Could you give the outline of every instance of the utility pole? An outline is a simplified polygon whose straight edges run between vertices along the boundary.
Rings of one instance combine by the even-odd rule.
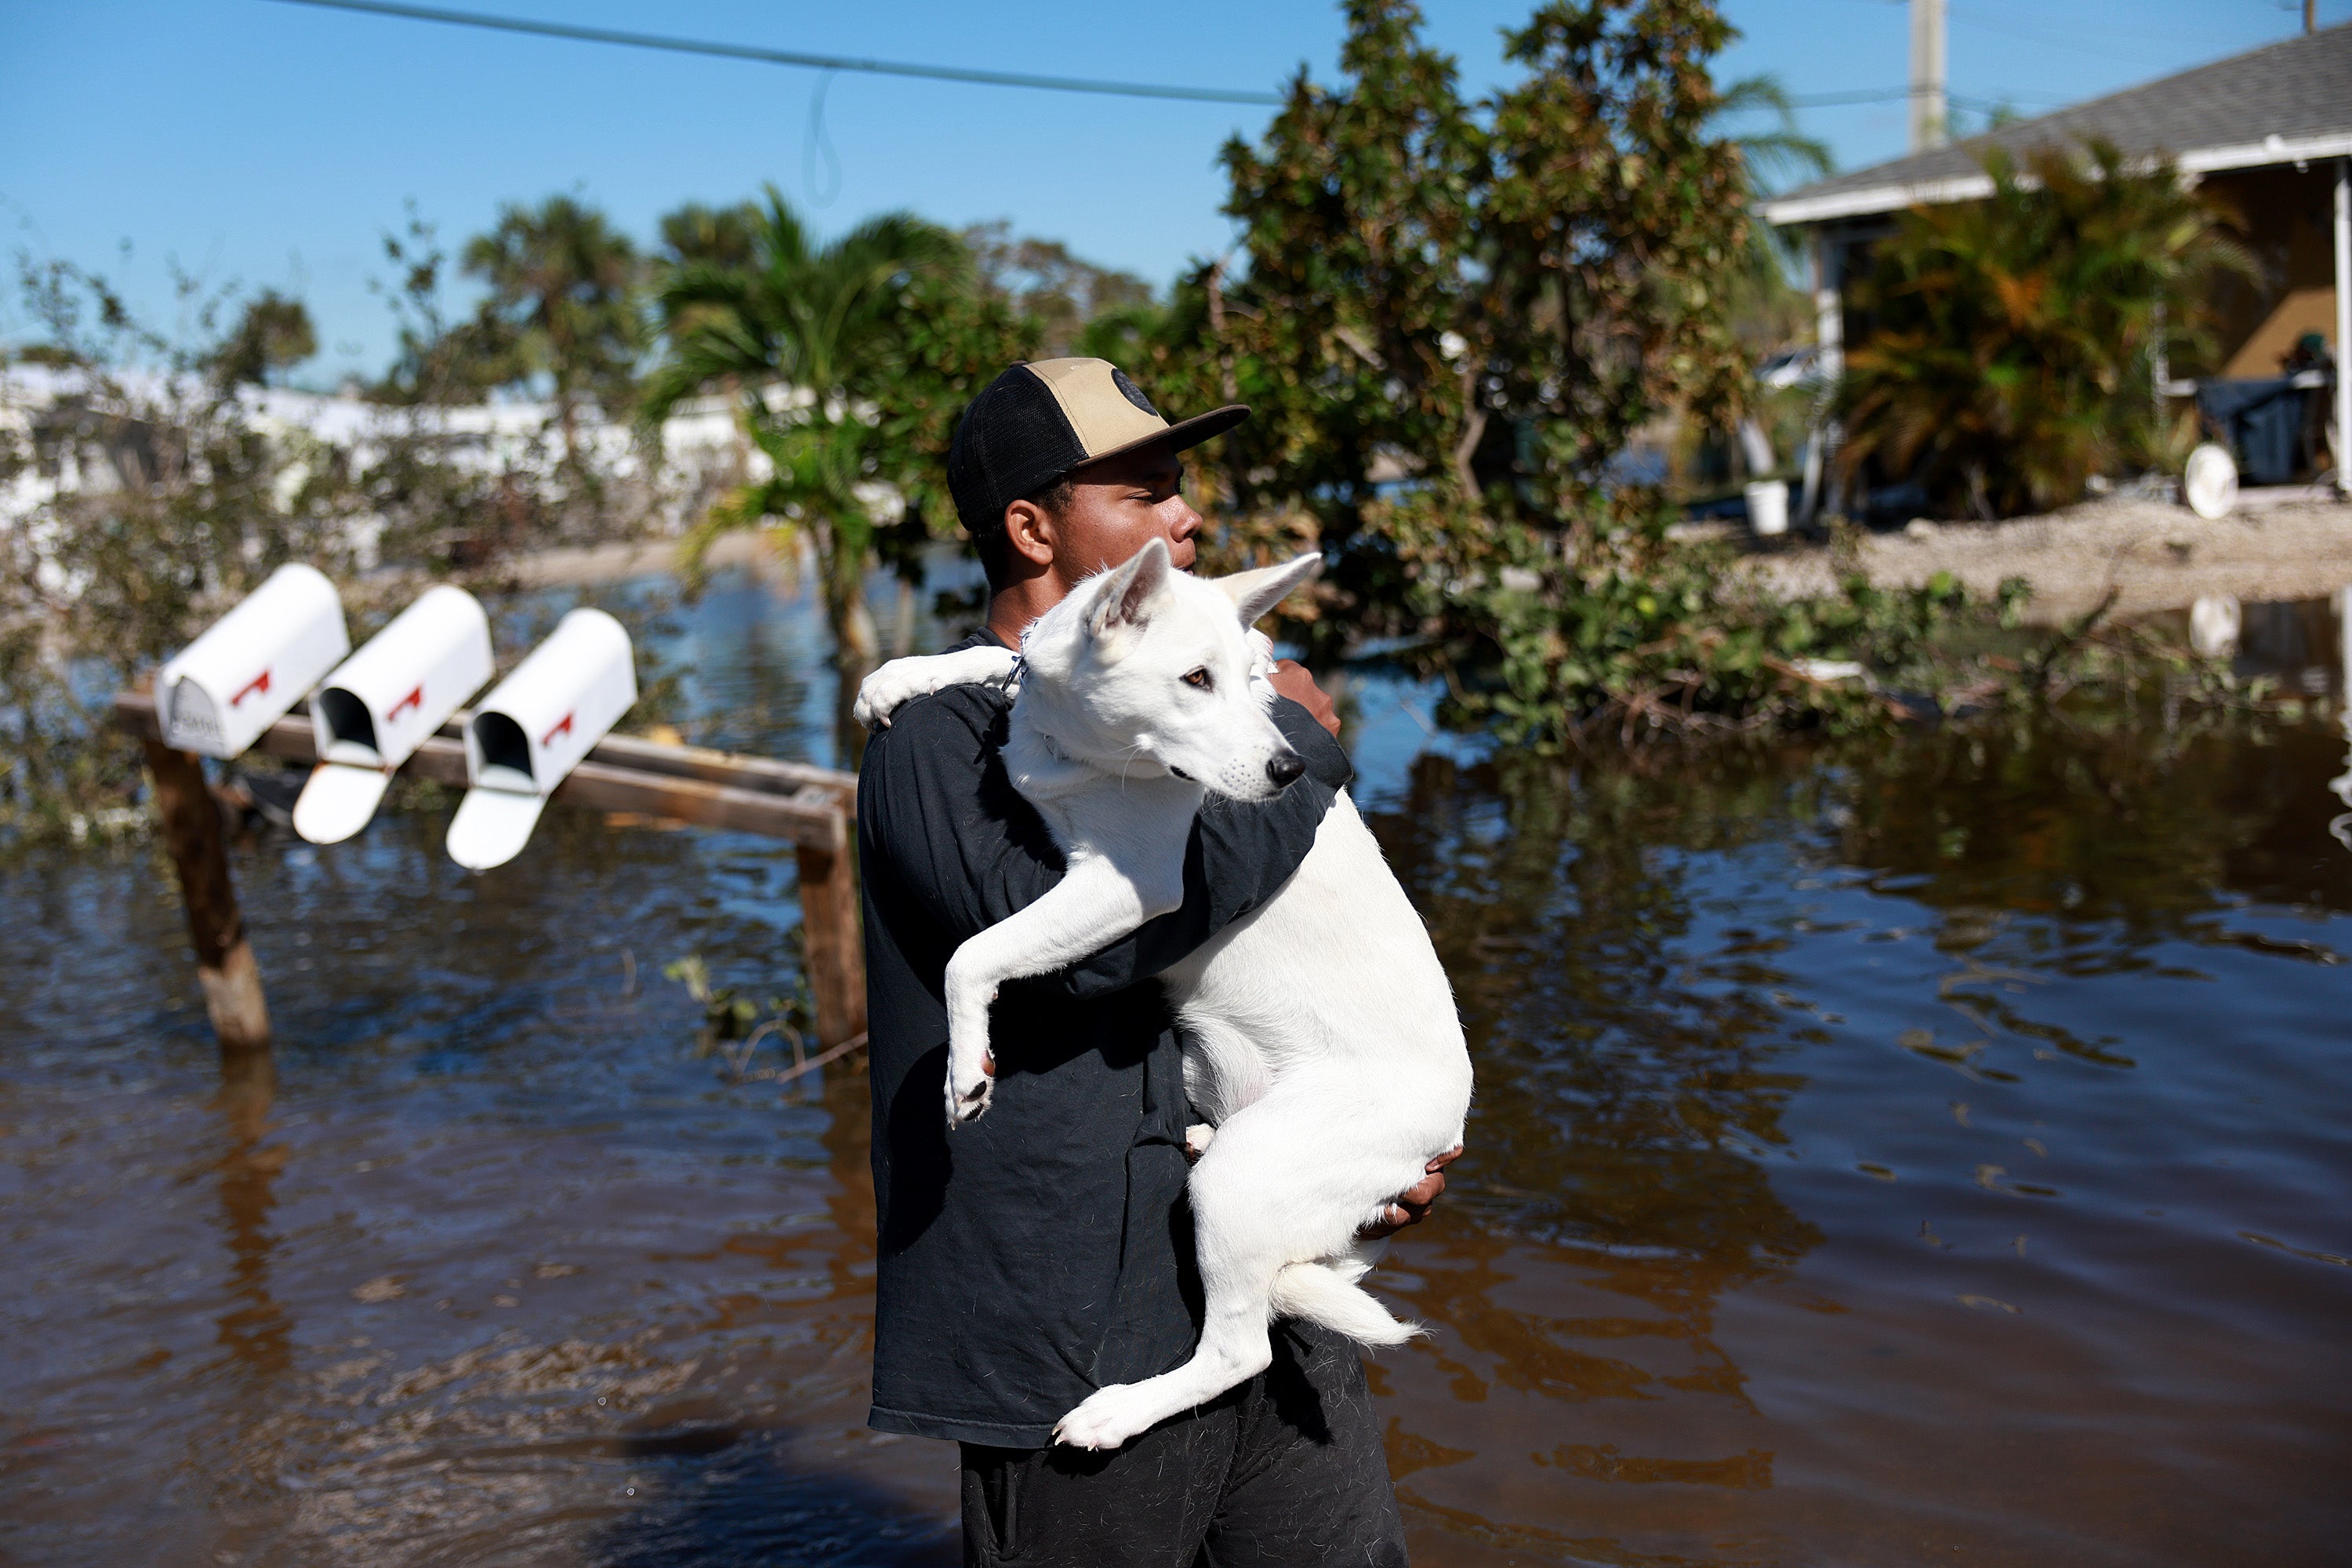
[[[2303,0],[2304,32],[2307,35],[2316,32],[2316,0]]]
[[[1910,34],[1909,150],[1916,153],[1945,145],[1948,139],[1947,62],[1945,0],[1909,0]]]

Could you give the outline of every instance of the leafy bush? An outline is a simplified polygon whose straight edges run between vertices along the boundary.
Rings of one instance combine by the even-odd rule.
[[[1664,513],[1556,541],[1525,529],[1474,534],[1408,500],[1381,521],[1410,542],[1434,633],[1421,656],[1448,676],[1450,714],[1495,725],[1507,740],[1548,749],[1557,745],[1809,727],[1836,732],[1885,726],[1956,685],[1952,646],[1969,633],[2013,629],[2028,590],[2012,579],[1990,601],[1975,601],[1946,574],[1917,588],[1881,588],[1850,569],[1832,595],[1781,599],[1739,569],[1728,544],[1670,537]],[[1483,542],[1467,553],[1455,546],[1466,537]]]
[[[2074,502],[2094,475],[2163,466],[2169,434],[2154,387],[2158,353],[2187,359],[2207,349],[2209,285],[2219,272],[2251,272],[2249,256],[2227,236],[2225,216],[2166,163],[2136,167],[2112,143],[2094,142],[2084,155],[2043,148],[2020,166],[1997,148],[1986,159],[1995,186],[1989,199],[1912,210],[1877,250],[1853,299],[1862,327],[1847,356],[1841,401],[1847,471],[1873,463],[1889,476],[1917,479],[1942,514],[1991,518]]]

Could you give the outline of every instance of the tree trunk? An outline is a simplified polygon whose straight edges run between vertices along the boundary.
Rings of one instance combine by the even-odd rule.
[[[861,762],[866,736],[853,716],[854,702],[860,685],[877,665],[879,653],[878,629],[864,595],[862,559],[845,559],[836,541],[831,542],[823,566],[822,590],[835,646],[835,663],[838,679],[835,718],[837,765],[854,771]]]
[[[567,394],[558,391],[558,416],[566,467],[577,468],[577,426],[576,410],[572,400]]]
[[[915,584],[908,578],[901,577],[898,581],[897,622],[894,630],[892,653],[894,658],[905,658],[912,653],[917,623],[919,612],[919,598]]]
[[[1466,351],[1459,376],[1463,410],[1463,426],[1448,458],[1465,505],[1476,509],[1483,499],[1472,462],[1485,436],[1488,415],[1479,397],[1478,379],[1481,363],[1475,353]]]
[[[861,574],[838,569],[828,571],[824,586],[829,625],[835,640],[837,655],[844,663],[859,662],[870,667],[879,653],[878,627],[864,595]]]

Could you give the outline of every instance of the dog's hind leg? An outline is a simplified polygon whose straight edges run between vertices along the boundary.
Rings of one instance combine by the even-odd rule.
[[[1185,1090],[1192,1108],[1213,1126],[1219,1125],[1264,1097],[1273,1086],[1273,1074],[1253,1041],[1220,1016],[1186,1015],[1180,1008],[1178,1025],[1182,1046]]]
[[[1170,1416],[1199,1405],[1265,1370],[1271,1361],[1269,1291],[1283,1261],[1274,1251],[1260,1249],[1252,1257],[1228,1257],[1214,1273],[1203,1258],[1206,1311],[1201,1340],[1191,1360],[1171,1372],[1138,1383],[1103,1387],[1064,1416],[1054,1430],[1056,1442],[1086,1449],[1114,1449]],[[1205,1165],[1224,1144],[1222,1137],[1202,1162]]]
[[[1277,1279],[1296,1261],[1349,1257],[1357,1227],[1377,1206],[1355,1202],[1345,1175],[1335,1185],[1329,1155],[1334,1141],[1317,1128],[1314,1111],[1287,1082],[1225,1122],[1192,1173],[1190,1190],[1205,1300],[1204,1324],[1195,1353],[1183,1366],[1139,1383],[1104,1387],[1066,1415],[1055,1428],[1056,1440],[1077,1447],[1116,1448],[1165,1418],[1200,1405],[1265,1370],[1272,1359],[1269,1333]],[[1365,1295],[1363,1303],[1376,1312],[1379,1305]],[[1330,1283],[1353,1292],[1334,1275]]]

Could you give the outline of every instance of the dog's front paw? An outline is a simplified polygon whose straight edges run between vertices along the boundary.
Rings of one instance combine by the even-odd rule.
[[[871,732],[888,728],[894,710],[915,699],[930,693],[935,687],[899,669],[900,664],[914,661],[894,661],[871,673],[861,684],[852,712],[856,722]]]
[[[1053,1430],[1055,1442],[1077,1448],[1100,1451],[1118,1448],[1150,1426],[1154,1419],[1140,1384],[1118,1384],[1102,1388],[1064,1416]]]
[[[985,1052],[968,1066],[961,1064],[951,1051],[945,1086],[947,1124],[951,1128],[977,1119],[991,1107],[995,1079],[993,1058]]]
[[[1184,1143],[1188,1157],[1193,1161],[1199,1160],[1207,1151],[1216,1133],[1215,1126],[1206,1123],[1195,1123],[1187,1128]]]

